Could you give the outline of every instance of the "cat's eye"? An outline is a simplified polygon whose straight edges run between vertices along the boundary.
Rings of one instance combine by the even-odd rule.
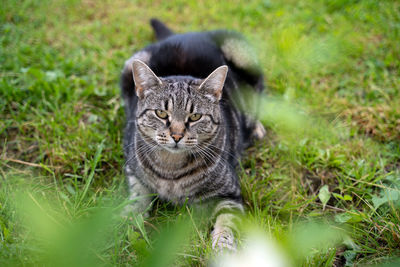
[[[155,110],[156,115],[160,118],[162,119],[166,119],[168,116],[167,112],[166,111],[157,109],[158,110]]]
[[[202,116],[201,114],[196,113],[189,116],[189,121],[192,122],[198,121]]]

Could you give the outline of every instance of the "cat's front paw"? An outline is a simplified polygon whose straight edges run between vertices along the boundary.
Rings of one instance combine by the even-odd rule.
[[[252,133],[252,135],[255,140],[259,140],[263,139],[266,135],[266,131],[265,128],[260,121],[257,121]]]
[[[227,227],[223,227],[225,228],[216,228],[211,232],[212,244],[212,248],[216,251],[220,252],[225,250],[232,251],[236,251],[237,246],[236,243],[234,235],[231,229]]]
[[[133,204],[128,204],[123,210],[121,214],[124,217],[134,217],[142,214],[143,218],[147,218],[151,215],[150,214],[147,207],[140,203],[131,203]]]

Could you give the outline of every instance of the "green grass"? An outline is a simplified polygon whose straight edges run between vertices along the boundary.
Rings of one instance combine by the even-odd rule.
[[[295,266],[360,266],[389,264],[400,256],[400,3],[396,1],[351,0],[319,1],[315,0],[251,1],[33,1],[17,1],[7,0],[2,2],[0,12],[0,265],[35,265],[64,266],[115,265],[168,266],[167,262],[180,266],[205,266],[211,256],[208,233],[209,224],[190,207],[172,207],[156,202],[153,216],[145,221],[140,217],[129,220],[118,216],[127,194],[123,174],[122,134],[124,115],[118,84],[119,75],[124,62],[131,54],[155,40],[147,21],[152,17],[158,17],[178,32],[226,28],[242,32],[255,47],[266,78],[267,94],[262,108],[261,117],[268,130],[267,138],[248,150],[243,160],[241,173],[243,192],[248,211],[244,225],[256,226],[276,239]]]

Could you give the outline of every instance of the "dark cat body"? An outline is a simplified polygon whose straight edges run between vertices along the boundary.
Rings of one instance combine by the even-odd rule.
[[[124,152],[126,159],[125,170],[131,190],[131,198],[155,192],[163,199],[177,203],[216,200],[221,203],[216,206],[215,214],[221,210],[234,208],[242,210],[240,187],[236,170],[242,150],[251,143],[252,139],[262,137],[264,129],[258,122],[242,112],[247,107],[241,100],[243,88],[252,88],[255,94],[263,90],[263,78],[257,64],[246,49],[246,42],[238,33],[226,31],[216,31],[196,33],[175,34],[159,21],[153,20],[152,25],[160,41],[141,50],[126,62],[121,79],[121,86],[126,108],[127,123],[124,139]],[[213,244],[231,246],[233,241],[225,241],[232,236],[226,228],[226,217],[221,216],[218,224],[218,217],[215,228],[224,233],[218,236],[222,241],[213,238]],[[174,152],[170,141],[176,137],[175,129],[181,129],[179,140],[175,138],[176,147],[180,144],[182,152]],[[188,121],[188,116],[200,117],[199,121]]]
[[[218,67],[227,64],[230,68],[227,81],[231,83],[226,86],[228,88],[234,88],[232,81],[247,83],[260,93],[264,89],[262,71],[256,66],[239,67],[221,51],[221,43],[226,39],[234,39],[245,42],[243,38],[239,33],[231,31],[221,30],[206,32],[199,32],[180,34],[174,34],[170,31],[163,34],[157,34],[157,31],[168,30],[166,29],[159,29],[161,26],[157,20],[152,20],[152,24],[156,32],[156,36],[162,36],[160,41],[145,48],[142,50],[151,53],[151,57],[148,65],[156,75],[162,77],[178,75],[182,76],[186,75],[199,78],[205,78],[214,70]],[[134,90],[125,90],[124,81],[128,82],[129,86],[132,84],[133,80],[131,73],[125,73],[122,79],[122,89],[130,96],[134,94]],[[229,51],[233,54],[236,51]],[[227,94],[226,89],[223,94]]]

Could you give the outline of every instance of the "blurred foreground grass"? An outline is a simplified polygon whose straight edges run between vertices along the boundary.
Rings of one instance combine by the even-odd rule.
[[[121,142],[124,119],[118,84],[119,74],[124,61],[134,51],[153,41],[153,34],[148,24],[149,17],[158,17],[178,32],[225,28],[234,29],[243,33],[255,47],[265,74],[268,88],[260,114],[268,130],[268,137],[249,150],[242,162],[241,176],[244,197],[248,208],[243,233],[256,226],[275,239],[294,266],[362,266],[389,263],[400,256],[400,107],[400,49],[400,3],[396,1],[311,1],[168,1],[19,1],[5,0],[0,7],[0,165],[0,265],[44,265],[58,266],[123,265],[168,266],[167,261],[179,266],[205,266],[211,256],[208,235],[209,225],[193,214],[191,208],[170,206],[157,202],[151,218],[145,221],[141,218],[129,220],[117,216],[126,195],[121,168],[123,164]]]

